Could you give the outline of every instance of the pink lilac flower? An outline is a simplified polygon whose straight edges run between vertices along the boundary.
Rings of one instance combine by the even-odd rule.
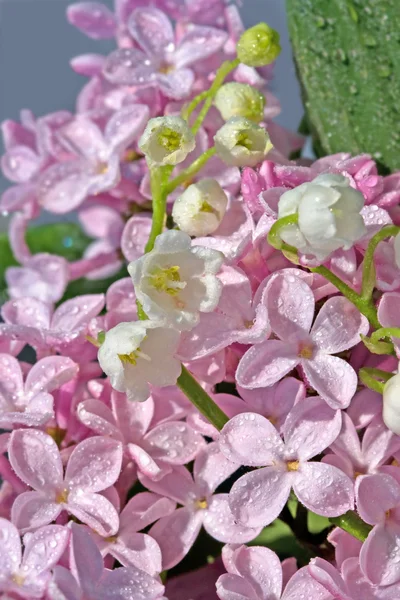
[[[104,306],[104,295],[84,295],[68,300],[53,310],[52,306],[34,298],[26,297],[9,301],[3,305],[1,314],[6,324],[0,325],[0,337],[21,340],[39,349],[52,349],[71,356],[80,362],[95,356],[96,350],[87,342],[86,337],[90,321],[98,315]]]
[[[219,440],[220,448],[227,458],[242,465],[264,468],[253,471],[241,477],[232,487],[229,497],[231,510],[238,521],[251,527],[265,526],[277,518],[287,501],[292,486],[300,502],[315,513],[326,516],[340,515],[353,507],[354,503],[353,484],[349,477],[337,468],[327,464],[308,461],[313,457],[319,454],[337,438],[341,425],[341,413],[330,408],[317,396],[302,401],[293,407],[283,426],[284,443],[275,428],[267,419],[254,413],[245,413],[232,418],[223,428]]]
[[[74,210],[90,195],[95,195],[110,189],[118,184],[120,177],[120,156],[132,142],[139,137],[148,119],[149,113],[147,106],[138,104],[124,107],[110,118],[105,127],[104,134],[98,126],[85,115],[79,115],[60,130],[59,134],[62,141],[75,154],[76,159],[56,164],[48,168],[42,175],[38,184],[38,199],[42,206],[48,211],[61,214]]]
[[[105,329],[108,330],[112,328],[119,323],[124,322],[129,322],[137,319],[137,312],[136,297],[131,278],[127,277],[118,280],[109,287],[106,294],[106,306],[107,312],[105,316]]]
[[[57,563],[66,549],[68,544],[70,533],[67,528],[57,525],[51,525],[38,529],[35,533],[25,535],[23,540],[24,552],[22,550],[20,536],[16,527],[6,519],[0,518],[0,589],[4,598],[7,592],[14,597],[31,599],[36,598],[42,598],[44,593],[51,578],[51,570]]]
[[[204,447],[205,443],[201,435],[195,433],[189,425],[181,421],[167,421],[159,423],[153,421],[154,413],[154,400],[151,396],[143,403],[130,402],[124,394],[113,391],[111,397],[111,409],[98,400],[91,399],[83,402],[78,406],[77,412],[79,420],[92,430],[101,435],[107,435],[123,442],[126,458],[135,463],[139,471],[152,479],[158,479],[171,471],[173,466],[186,464],[195,458],[199,451]],[[162,393],[159,401],[163,401]]]
[[[302,600],[307,597],[313,600],[331,600],[331,596],[325,593],[319,584],[312,579],[306,568],[296,571],[283,588],[284,565],[280,563],[278,556],[268,548],[257,546],[252,547],[240,546],[225,546],[222,555],[227,573],[220,576],[217,582],[217,593],[219,600]]]
[[[126,505],[120,514],[120,524],[118,532],[109,538],[100,538],[96,540],[103,556],[110,554],[124,566],[128,567],[132,566],[140,569],[154,576],[158,575],[162,569],[162,558],[160,549],[157,543],[151,536],[138,532],[159,519],[173,512],[175,508],[175,503],[169,499],[149,492],[144,492],[135,495]]]
[[[209,444],[196,458],[193,469],[193,478],[185,467],[175,467],[173,471],[156,482],[151,480],[144,476],[140,476],[141,482],[152,491],[170,498],[182,506],[170,515],[162,518],[150,529],[150,534],[158,543],[161,549],[163,560],[163,569],[168,569],[180,562],[189,551],[196,539],[202,526],[211,536],[220,541],[236,543],[241,543],[255,538],[260,531],[260,527],[247,527],[236,523],[228,505],[228,494],[214,494],[218,486],[237,470],[239,465],[234,463],[227,459],[220,453],[216,444]]]
[[[336,466],[352,478],[356,478],[360,475],[377,472],[387,461],[394,453],[400,449],[400,437],[392,433],[383,423],[381,415],[376,416],[367,427],[364,433],[361,442],[357,431],[350,417],[345,413],[342,414],[342,428],[340,433],[334,442],[330,445],[330,449],[334,454],[327,454],[322,460],[326,463]]]
[[[399,328],[400,326],[399,310],[400,293],[392,292],[384,293],[378,305],[378,317],[379,321],[383,327],[392,328],[390,327]],[[393,338],[393,342],[395,346],[398,357],[400,357],[400,338]]]
[[[165,588],[158,579],[154,578],[145,571],[132,567],[125,567],[112,570],[104,568],[103,560],[94,540],[88,529],[72,522],[71,527],[72,539],[70,547],[70,571],[62,566],[57,566],[54,570],[53,580],[51,581],[47,592],[49,600],[57,600],[64,598],[71,600],[109,600],[113,598],[123,600],[154,600],[161,599]]]
[[[268,340],[249,349],[240,361],[236,374],[237,383],[244,388],[266,387],[276,382],[297,366],[301,367],[308,382],[332,408],[347,408],[357,388],[357,374],[345,360],[331,355],[347,350],[359,342],[361,334],[367,335],[369,327],[367,319],[344,297],[329,298],[319,312],[312,327],[315,307],[315,301],[311,288],[299,278],[283,271],[271,280],[266,291],[265,298],[271,329],[278,339]]]
[[[195,75],[191,67],[200,61],[204,61],[221,49],[227,38],[226,32],[212,27],[199,26],[193,25],[178,41],[171,23],[166,14],[154,7],[142,7],[133,11],[128,22],[129,33],[140,48],[127,48],[117,49],[109,55],[104,66],[103,74],[111,83],[121,85],[141,86],[155,83],[167,97],[177,99],[185,98],[189,95],[195,79]]]
[[[6,272],[5,276],[8,289],[8,293],[11,298],[22,298],[29,296],[40,300],[47,303],[51,303],[58,302],[63,296],[69,280],[69,272],[68,263],[64,258],[54,255],[38,253],[24,261],[23,267],[9,267]]]
[[[0,427],[8,429],[17,426],[39,427],[47,423],[54,415],[53,407],[54,399],[50,393],[75,377],[78,371],[78,366],[70,358],[59,356],[46,357],[40,360],[31,368],[24,382],[21,366],[17,359],[7,354],[0,354]]]
[[[216,593],[216,582],[219,576],[223,574],[224,570],[223,564],[221,558],[217,558],[216,560],[198,569],[184,573],[174,577],[168,578],[166,585],[166,592],[168,600],[218,600]]]
[[[20,429],[11,434],[8,450],[11,465],[19,477],[34,490],[20,494],[14,503],[12,509],[12,520],[21,532],[30,531],[54,521],[64,509],[105,537],[117,533],[119,524],[118,513],[108,499],[99,493],[113,485],[120,474],[122,459],[122,446],[120,442],[104,437],[95,437],[84,440],[74,448],[69,459],[64,476],[61,456],[58,447],[51,436],[39,430]]]
[[[393,477],[396,467],[385,467],[388,472],[362,476],[357,479],[356,484],[357,510],[364,521],[374,526],[363,545],[360,554],[360,565],[363,572],[370,581],[377,585],[387,586],[400,581],[400,483]]]

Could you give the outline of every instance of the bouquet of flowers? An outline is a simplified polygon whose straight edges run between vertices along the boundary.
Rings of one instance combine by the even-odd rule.
[[[289,0],[288,7],[291,35],[307,111],[302,130],[312,134],[317,160],[299,158],[305,138],[274,123],[280,105],[267,89],[279,51],[279,34],[264,22],[244,31],[237,7],[222,0],[115,0],[115,13],[96,1],[72,4],[66,12],[69,22],[93,39],[116,38],[117,48],[107,56],[91,54],[73,58],[72,69],[89,79],[79,95],[75,114],[63,110],[38,118],[25,109],[19,122],[5,121],[2,126],[5,150],[0,166],[12,184],[1,197],[1,211],[11,216],[8,236],[0,239],[4,295],[0,328],[0,597],[57,600],[399,600],[400,594],[400,172],[398,122],[391,107],[399,82],[395,6],[388,0]],[[54,215],[51,225],[31,224],[45,211]]]

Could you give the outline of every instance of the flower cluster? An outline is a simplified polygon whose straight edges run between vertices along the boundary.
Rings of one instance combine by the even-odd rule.
[[[302,137],[282,129],[272,120],[280,108],[266,88],[279,47],[279,35],[264,23],[244,32],[236,6],[217,0],[158,0],[153,3],[115,0],[115,14],[98,2],[75,3],[68,8],[68,21],[93,39],[116,38],[117,48],[107,57],[91,54],[72,59],[72,69],[89,78],[78,98],[76,115],[63,111],[37,118],[23,110],[20,122],[3,122],[2,172],[14,184],[1,196],[0,209],[10,215],[9,240],[16,262],[6,269],[7,299],[0,310],[0,590],[2,597],[55,600],[305,600],[398,600],[400,590],[400,174],[380,175],[371,156],[332,155],[312,161],[289,159],[303,145]],[[27,227],[44,212],[72,216],[91,240],[74,261],[45,244],[36,253]],[[286,539],[296,539],[298,565],[290,545],[273,553],[270,533],[286,523]],[[316,532],[310,521],[323,523]]]

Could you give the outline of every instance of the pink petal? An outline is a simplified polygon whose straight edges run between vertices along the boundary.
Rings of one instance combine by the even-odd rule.
[[[364,428],[372,421],[375,416],[381,415],[382,409],[382,397],[378,393],[368,389],[363,389],[355,394],[350,405],[347,410],[347,413],[352,420],[357,429]]]
[[[84,170],[84,166],[82,162],[78,160],[74,160],[68,162],[60,163],[50,166],[41,176],[38,183],[37,193],[39,202],[43,207],[50,212],[58,214],[63,214],[72,211],[80,205],[89,193],[92,180]]]
[[[205,511],[203,524],[205,529],[213,538],[226,543],[242,543],[251,541],[261,532],[261,526],[254,528],[247,527],[237,522],[234,517],[231,511],[228,500],[228,494],[217,494],[212,496],[208,503],[208,507]]]
[[[227,39],[227,34],[225,31],[211,27],[193,26],[185,34],[181,39],[178,47],[175,53],[174,61],[177,68],[187,67],[210,56],[222,48]]]
[[[5,177],[11,181],[18,183],[22,183],[29,182],[36,174],[40,168],[40,159],[36,153],[27,146],[15,146],[1,157],[1,168]]]
[[[244,355],[240,361],[236,373],[236,380],[239,385],[244,388],[249,389],[264,387],[268,387],[280,380],[288,373],[296,367],[300,360],[296,355],[296,350],[292,344],[288,344],[279,340],[268,340],[250,348]]]
[[[75,331],[86,326],[89,321],[100,313],[104,306],[105,299],[103,294],[97,294],[95,295],[84,295],[68,300],[59,306],[55,311],[52,320],[52,329],[67,332]]]
[[[360,342],[360,334],[367,335],[369,328],[369,322],[347,298],[341,297],[334,297],[328,299],[319,312],[316,319],[311,332],[311,336],[314,342],[320,347],[323,352],[330,354],[339,353],[352,347]]]
[[[258,600],[255,591],[248,581],[237,575],[233,574],[223,574],[218,579],[216,584],[218,597],[221,600]]]
[[[341,569],[344,562],[349,558],[354,557],[358,557],[362,546],[362,542],[354,537],[350,534],[337,527],[328,535],[328,540],[335,548],[335,561],[339,569]]]
[[[135,9],[128,20],[128,28],[131,35],[138,44],[145,52],[150,57],[154,57],[161,61],[171,55],[174,48],[174,32],[170,21],[164,13],[156,8],[150,7],[144,7]]]
[[[147,59],[145,54],[136,48],[122,48],[114,51],[107,57],[103,69],[103,76],[111,83],[119,85],[140,85],[149,84],[155,81],[156,76],[154,66],[151,61]]]
[[[306,566],[295,573],[288,583],[285,589],[281,600],[302,600],[305,598],[309,598],[313,600],[332,600],[332,595],[323,587],[312,578]]]
[[[139,440],[145,434],[148,429],[154,413],[154,403],[151,397],[142,403],[136,403],[128,401],[125,394],[117,393],[113,392],[111,399],[112,409],[115,418],[119,428],[123,434],[126,441],[132,441]]]
[[[115,420],[109,407],[102,402],[94,399],[89,399],[79,404],[77,408],[77,417],[84,425],[93,431],[98,435],[105,436],[109,436],[118,439],[123,438],[115,424]]]
[[[30,491],[19,494],[12,505],[11,514],[11,519],[15,526],[23,533],[27,531],[34,530],[49,524],[57,518],[63,509],[62,505],[57,504],[53,501],[48,499],[44,492],[40,492]]]
[[[100,494],[85,492],[83,493],[79,490],[72,490],[69,494],[65,508],[82,522],[89,526],[93,530],[101,536],[106,537],[114,535],[117,533],[119,526],[119,520],[118,513],[110,501]]]
[[[238,479],[232,487],[229,496],[229,502],[232,513],[237,520],[248,527],[264,527],[276,519],[282,510],[288,499],[291,487],[292,478],[284,471],[275,467],[266,467],[247,474]]]
[[[17,475],[28,485],[37,490],[48,492],[55,489],[62,484],[63,478],[63,469],[60,454],[57,446],[52,437],[40,430],[20,430],[12,432],[8,448],[10,462]]]
[[[342,600],[354,600],[347,593],[345,584],[340,574],[335,567],[326,561],[320,558],[311,559],[308,569],[311,576],[336,598],[340,598]]]
[[[146,476],[154,480],[161,479],[163,475],[163,470],[158,464],[150,455],[148,451],[144,449],[140,446],[135,444],[129,443],[127,447],[127,451],[141,473]]]
[[[81,600],[81,591],[74,577],[70,571],[63,567],[58,565],[53,569],[53,579],[48,583],[47,593],[49,600]]]
[[[338,436],[341,429],[342,417],[340,410],[334,410],[328,406],[324,401],[317,397],[313,397],[306,400],[295,405],[288,415],[283,427],[283,432],[286,446],[302,460],[307,460],[319,454],[334,442]]]
[[[107,123],[105,130],[105,140],[108,145],[109,152],[121,153],[124,150],[137,139],[144,129],[149,117],[149,108],[143,104],[133,104],[122,108],[113,115]]]
[[[190,508],[183,507],[178,509],[170,515],[159,520],[151,529],[149,533],[158,543],[160,547],[163,559],[163,570],[169,569],[179,563],[189,551],[196,539],[200,531],[203,520],[203,516],[202,511],[195,511]],[[170,532],[174,532],[172,537]]]
[[[360,556],[360,566],[363,573],[373,584],[380,586],[387,586],[398,582],[400,578],[400,550],[399,546],[400,530],[400,524],[393,522],[383,524],[377,524],[369,534],[361,549]]]
[[[243,413],[232,418],[222,429],[219,440],[219,447],[226,457],[233,462],[238,464],[252,466],[262,466],[275,463],[273,462],[284,453],[284,445],[278,433],[275,428],[267,419],[260,415],[253,413]]]
[[[165,74],[161,73],[157,75],[157,82],[163,94],[169,98],[180,100],[189,96],[191,90],[194,82],[195,77],[193,71],[185,68]]]
[[[293,488],[299,500],[310,510],[317,514],[329,517],[341,515],[354,508],[354,486],[352,480],[344,473],[335,467],[324,463],[302,463],[293,480]]]
[[[131,217],[126,224],[123,231],[121,241],[121,249],[125,257],[129,261],[133,261],[143,255],[145,246],[151,229],[151,219],[149,215],[142,215],[138,214]]]
[[[102,133],[99,127],[84,115],[78,115],[77,117],[62,127],[59,133],[60,137],[75,154],[86,159],[91,162],[98,161],[102,156],[103,160],[107,156],[108,150]]]
[[[145,436],[144,441],[150,452],[153,458],[162,460],[170,464],[176,465],[185,464],[194,459],[198,453],[205,445],[203,437],[195,432],[187,423],[171,421],[157,425]]]
[[[400,486],[394,478],[389,475],[381,473],[357,477],[356,485],[357,509],[362,519],[370,524],[374,524],[378,523],[386,518],[386,512],[400,504]]]
[[[149,492],[143,492],[135,495],[125,506],[120,516],[120,525],[119,538],[128,544],[130,536],[151,524],[160,518],[171,514],[175,508],[175,503],[168,498]]]
[[[123,544],[119,543],[110,544],[107,549],[109,553],[113,556],[124,566],[140,569],[155,577],[162,571],[162,558],[160,549],[157,543],[153,538],[146,534],[132,533]]]
[[[89,37],[93,39],[102,39],[113,38],[116,30],[116,22],[113,13],[109,10],[107,6],[99,2],[81,2],[68,6],[67,11],[67,18],[70,23],[79,29]]]
[[[39,329],[47,329],[49,328],[52,311],[51,306],[35,298],[30,298],[24,297],[6,302],[2,307],[1,312],[2,316],[6,323],[35,327]]]
[[[196,484],[206,496],[213,493],[221,483],[230,477],[238,468],[238,464],[227,459],[221,452],[217,443],[212,443],[199,453],[195,461],[193,469],[193,476]]]
[[[18,360],[9,354],[0,354],[0,396],[3,396],[6,402],[13,406],[19,395],[22,395],[24,387],[22,374],[20,365]]]
[[[43,392],[51,392],[60,387],[65,383],[69,381],[78,374],[79,366],[69,358],[60,356],[50,356],[42,359],[36,363],[28,373],[25,384],[26,391],[31,395],[37,394]]]
[[[67,464],[65,479],[71,489],[75,488],[81,491],[99,492],[113,485],[120,474],[122,461],[122,444],[119,442],[110,438],[102,437],[93,437],[80,442],[74,449]]]
[[[180,504],[184,505],[193,501],[196,497],[196,488],[191,475],[188,470],[188,469],[182,466],[174,466],[163,478],[158,481],[154,481],[144,476],[140,476],[140,481],[146,488],[155,493],[170,498]]]
[[[96,586],[102,577],[104,567],[102,558],[95,542],[88,529],[82,525],[78,525],[72,522],[71,527],[72,536],[71,543],[71,571],[81,586],[84,592],[90,596]]]
[[[145,572],[132,567],[128,568],[118,568],[111,571],[106,570],[100,585],[96,593],[96,600],[110,600],[110,598],[120,598],[124,600],[142,600],[142,598],[148,600],[155,600],[160,599],[164,591],[164,587],[157,579],[152,577]]]
[[[33,131],[19,123],[11,120],[6,120],[1,123],[1,131],[3,139],[3,144],[5,149],[8,150],[16,146],[26,146],[32,149],[35,148],[35,135]]]
[[[54,567],[60,559],[67,547],[70,535],[70,531],[66,528],[58,525],[52,525],[44,527],[25,537],[24,542],[25,549],[22,566],[27,576],[37,577]]]
[[[21,543],[18,531],[15,526],[6,519],[0,518],[0,578],[6,580],[14,573],[18,570],[20,565],[22,556],[21,549]]]
[[[119,212],[107,206],[93,205],[94,206],[89,206],[79,211],[79,220],[88,236],[96,238],[106,238],[117,241],[120,237],[124,222]]]
[[[311,360],[302,359],[302,365],[308,382],[333,409],[344,409],[348,407],[356,391],[358,382],[357,375],[353,368],[345,361],[337,357],[320,353]]]
[[[73,58],[70,62],[72,68],[77,74],[83,75],[87,77],[92,77],[101,74],[102,69],[106,58],[102,55],[96,54],[86,54],[77,56]]]
[[[282,571],[281,564],[277,555],[271,550],[267,548],[258,546],[252,547],[247,547],[243,546],[235,552],[234,557],[235,567],[237,571],[245,580],[250,582],[252,586],[257,593],[257,597],[264,598],[280,598],[282,589]]]
[[[7,269],[6,274],[9,295],[14,298],[18,298],[26,296],[32,296],[46,303],[52,303],[60,300],[67,286],[69,274],[67,261],[63,258],[58,256],[46,254],[37,254],[25,262],[24,267],[11,267]]]
[[[295,335],[305,335],[309,332],[314,314],[314,297],[311,289],[301,278],[283,272],[272,279],[266,290],[264,297],[267,305],[271,328],[277,336],[283,340],[289,340]]]

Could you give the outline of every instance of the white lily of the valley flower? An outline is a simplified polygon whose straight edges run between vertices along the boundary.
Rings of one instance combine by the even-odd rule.
[[[161,387],[174,385],[181,372],[181,364],[174,356],[180,340],[180,333],[173,329],[164,327],[158,323],[146,320],[134,322],[123,322],[106,332],[105,339],[98,352],[99,365],[110,379],[111,386],[117,391],[126,393],[129,400],[136,401],[145,401],[150,395],[149,383]]]
[[[219,89],[215,97],[214,103],[220,112],[224,120],[228,120],[233,117],[244,117],[258,123],[262,120],[264,115],[265,99],[264,95],[256,88],[246,84],[235,82],[228,82]]]
[[[395,238],[394,242],[395,260],[396,263],[399,269],[400,269],[400,233],[398,233]]]
[[[383,394],[383,419],[388,429],[400,436],[400,372],[394,376],[385,384]]]
[[[191,236],[205,236],[213,232],[218,228],[225,213],[228,200],[224,191],[216,180],[210,178],[206,178],[189,186],[175,201],[172,212],[173,219],[180,229]]]
[[[212,312],[218,304],[221,292],[221,282],[216,276],[223,262],[223,255],[219,251],[202,247],[192,247],[189,235],[180,231],[171,230],[163,233],[157,237],[153,250],[129,265],[128,269],[133,281],[137,298],[142,305],[145,312],[150,319],[158,319],[179,330],[190,330],[199,322],[199,312]]]
[[[325,260],[331,253],[340,248],[347,250],[366,233],[366,229],[363,218],[360,213],[365,201],[362,193],[351,187],[349,179],[341,175],[325,173],[316,177],[313,181],[305,183],[284,193],[279,200],[277,217],[281,218],[298,213],[298,224],[285,226],[280,232],[283,241],[298,249],[304,254],[312,256],[321,261]]]
[[[231,166],[254,166],[261,161],[273,146],[266,130],[247,118],[241,117],[232,117],[219,129],[214,137],[216,151],[219,157],[227,164]]]
[[[195,139],[186,121],[178,116],[164,116],[150,119],[139,141],[139,147],[149,160],[149,161],[159,165],[175,165],[183,161],[187,156],[195,147]]]

